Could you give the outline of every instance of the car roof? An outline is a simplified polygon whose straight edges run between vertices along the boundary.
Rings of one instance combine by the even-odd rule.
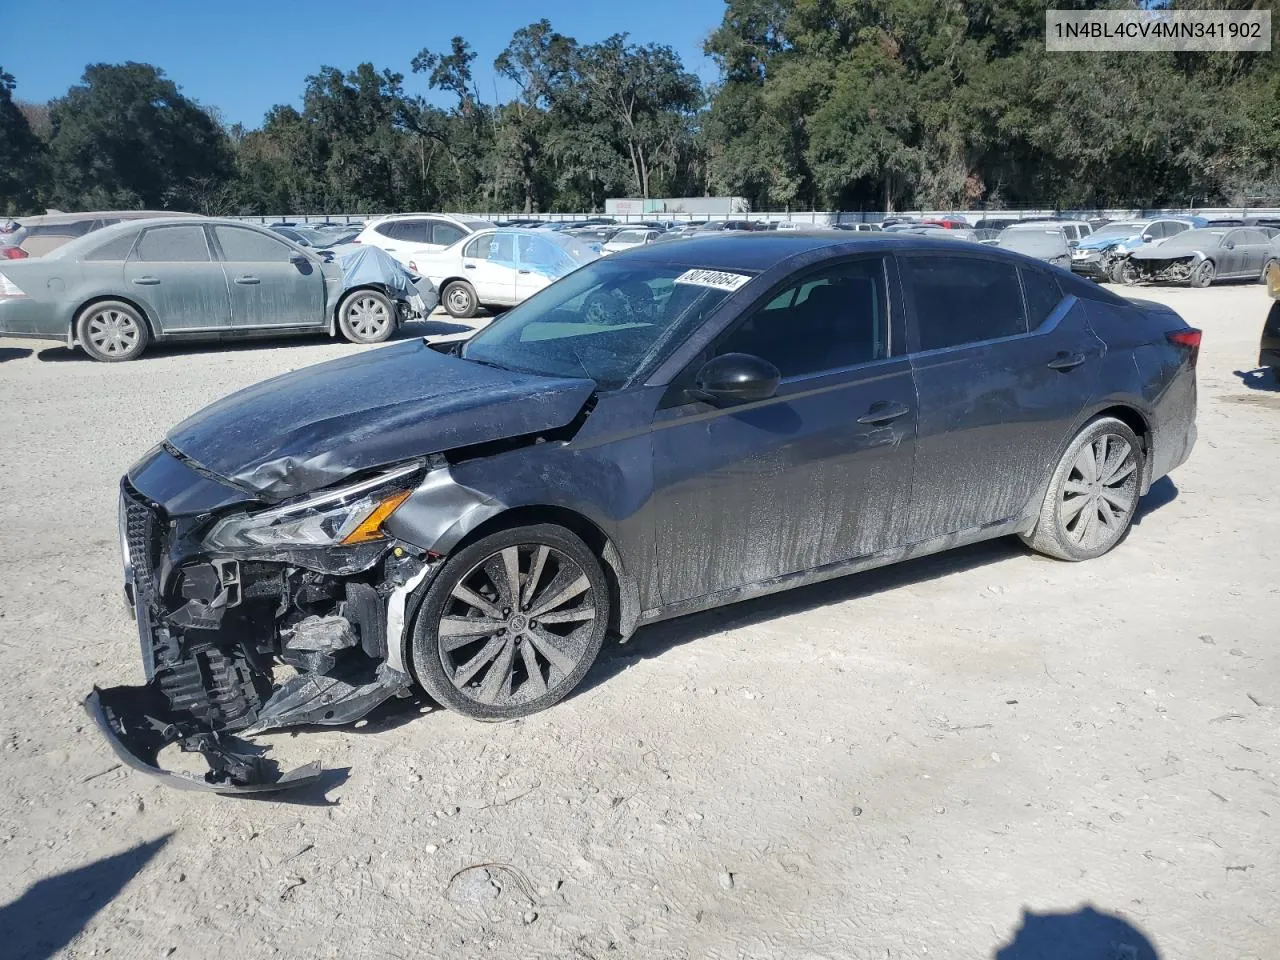
[[[129,210],[117,211],[90,211],[71,213],[61,212],[35,216],[14,218],[25,227],[60,225],[80,222],[87,220],[108,218],[134,221],[143,219],[164,218],[193,218],[201,215],[177,211]]]

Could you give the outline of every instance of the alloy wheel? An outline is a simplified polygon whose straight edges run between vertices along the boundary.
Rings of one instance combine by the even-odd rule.
[[[361,339],[374,339],[384,332],[391,319],[385,303],[380,299],[370,296],[359,296],[347,305],[347,320],[352,331]]]
[[[89,340],[95,349],[106,356],[120,356],[130,353],[136,346],[141,336],[141,330],[136,320],[122,311],[114,309],[104,309],[95,314],[88,320],[86,328]]]
[[[447,305],[451,312],[464,313],[470,309],[471,305],[471,298],[469,292],[464,288],[460,286],[453,286],[449,292]]]
[[[505,547],[478,563],[454,583],[439,618],[436,631],[440,658],[445,674],[459,694],[478,704],[501,707],[516,705],[544,697],[571,677],[584,657],[590,655],[597,619],[603,613],[590,578],[578,563],[562,551],[547,544],[527,543]]]
[[[1114,434],[1102,434],[1081,448],[1064,482],[1060,496],[1060,518],[1067,538],[1077,546],[1089,550],[1105,545],[1109,546],[1121,536],[1126,529],[1138,495],[1137,455],[1129,440]]]

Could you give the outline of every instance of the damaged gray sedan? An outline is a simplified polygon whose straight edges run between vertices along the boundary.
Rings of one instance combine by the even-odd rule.
[[[421,688],[442,705],[478,719],[517,718],[553,705],[580,684],[608,635],[625,640],[639,625],[998,536],[1017,533],[1035,550],[1070,561],[1098,557],[1120,542],[1149,484],[1184,461],[1195,440],[1197,332],[1162,305],[1132,303],[1028,257],[949,240],[835,233],[716,236],[637,248],[590,264],[557,281],[461,345],[408,342],[295,371],[221,400],[176,427],[122,479],[119,506],[126,596],[134,612],[147,684],[93,691],[85,705],[125,762],[183,786],[225,792],[281,790],[317,777],[314,764],[282,775],[240,737],[292,725],[351,723],[384,701]],[[204,779],[159,770],[159,752],[173,745],[209,761]]]
[[[1247,279],[1265,282],[1267,269],[1276,256],[1270,237],[1263,228],[1243,227],[1232,229],[1217,228],[1188,230],[1154,247],[1136,249],[1121,266],[1120,279],[1127,284],[1156,281],[1184,282],[1193,287],[1207,287],[1216,281],[1230,279]]]

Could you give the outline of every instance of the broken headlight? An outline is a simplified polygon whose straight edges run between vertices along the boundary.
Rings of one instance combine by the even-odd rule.
[[[415,476],[424,467],[420,461],[391,470],[356,484],[327,491],[281,507],[228,517],[218,522],[203,539],[205,547],[220,554],[358,545],[382,539],[381,525],[412,494]]]

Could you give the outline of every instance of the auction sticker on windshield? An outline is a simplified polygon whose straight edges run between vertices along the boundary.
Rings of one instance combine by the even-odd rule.
[[[703,269],[690,269],[674,279],[677,284],[687,284],[703,286],[728,291],[735,291],[751,280],[751,276],[728,272]]]

